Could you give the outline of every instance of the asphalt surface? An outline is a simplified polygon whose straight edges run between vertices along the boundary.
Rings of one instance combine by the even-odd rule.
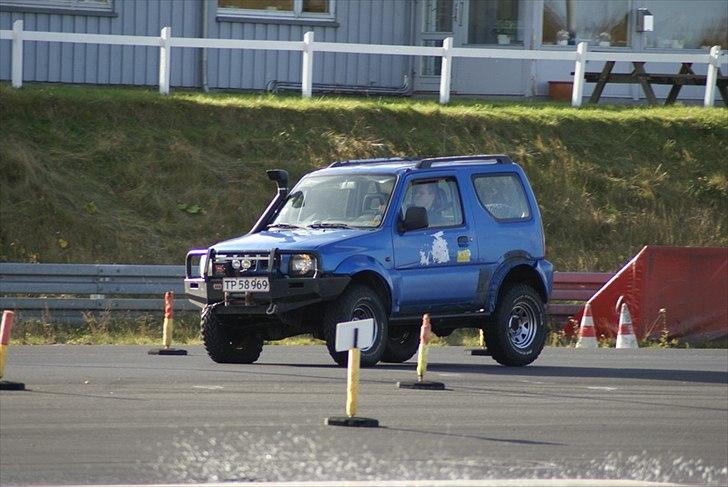
[[[260,481],[430,479],[620,479],[728,485],[728,350],[636,350],[547,348],[537,362],[525,368],[505,368],[486,357],[473,357],[460,347],[431,348],[427,379],[446,383],[445,391],[398,390],[396,382],[415,380],[415,362],[362,369],[358,415],[379,420],[381,428],[369,429],[325,426],[326,417],[344,415],[347,371],[333,365],[323,346],[266,347],[257,365],[214,364],[200,347],[188,347],[189,356],[149,356],[146,346],[63,346],[11,346],[4,379],[26,383],[25,392],[0,391],[0,485]]]

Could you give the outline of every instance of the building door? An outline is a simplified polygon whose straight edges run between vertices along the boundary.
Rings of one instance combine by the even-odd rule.
[[[453,35],[453,18],[455,5],[453,0],[419,0],[420,7],[416,24],[417,37],[416,41],[419,46],[442,46],[444,39]],[[438,91],[440,83],[441,57],[427,57],[417,56],[415,64],[415,78],[414,87],[415,91]]]
[[[528,36],[532,23],[528,21],[532,2],[525,0],[455,0],[453,8],[453,34],[455,46],[506,49],[523,49],[528,43]],[[452,83],[453,91],[459,94],[484,95],[526,95],[530,70],[529,60],[519,60],[456,58],[453,62],[453,76]]]

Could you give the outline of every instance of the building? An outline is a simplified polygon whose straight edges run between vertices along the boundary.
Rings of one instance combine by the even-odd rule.
[[[455,46],[514,49],[573,50],[578,41],[589,40],[589,49],[619,52],[705,52],[709,45],[728,46],[728,0],[264,0],[0,0],[0,29],[11,29],[14,20],[23,19],[25,30],[159,36],[161,28],[170,25],[173,36],[233,39],[302,40],[304,33],[313,30],[317,41],[411,45],[440,45],[445,37],[453,36]],[[157,85],[159,50],[154,47],[28,42],[24,50],[24,81],[136,85]],[[173,48],[171,86],[263,90],[271,80],[301,82],[301,52]],[[378,87],[396,89],[407,79],[410,89],[419,92],[436,92],[439,86],[439,58],[354,54],[318,53],[314,67],[314,83]],[[453,65],[452,89],[454,94],[535,96],[546,95],[549,80],[570,80],[574,63],[563,61],[484,60],[458,59]],[[604,96],[635,97],[641,94],[637,85],[607,85]],[[10,41],[1,41],[0,46],[0,80],[10,79]],[[654,15],[654,31],[640,32],[638,9],[647,9]],[[680,98],[702,99],[704,87],[685,87]],[[676,73],[680,65],[659,65],[656,71]],[[655,87],[658,97],[665,97],[669,87]],[[618,64],[614,71],[629,71],[629,66]],[[600,64],[590,62],[589,70],[601,70]],[[706,66],[695,66],[696,73],[705,73]],[[586,96],[594,85],[587,85]]]

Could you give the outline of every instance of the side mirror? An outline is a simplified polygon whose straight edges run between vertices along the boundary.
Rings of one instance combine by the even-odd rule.
[[[404,220],[401,226],[404,231],[408,231],[427,228],[429,224],[428,220],[427,211],[424,207],[419,207],[415,206],[407,208]]]
[[[289,173],[285,170],[276,169],[274,170],[267,170],[266,173],[269,179],[276,182],[278,189],[282,189],[287,190],[288,185]]]

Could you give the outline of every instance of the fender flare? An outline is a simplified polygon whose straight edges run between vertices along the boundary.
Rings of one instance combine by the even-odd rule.
[[[537,265],[538,260],[525,252],[519,251],[516,251],[507,253],[498,265],[491,279],[486,299],[486,304],[485,309],[487,314],[493,314],[502,285],[506,278],[513,269],[519,266],[526,266],[533,270],[533,273],[538,276],[539,283],[543,289],[536,289],[539,293],[548,295],[548,286],[541,271]]]
[[[341,275],[347,275],[353,278],[359,273],[366,272],[375,274],[382,282],[385,286],[388,294],[387,298],[389,302],[388,313],[391,313],[394,300],[395,286],[390,272],[378,261],[370,256],[364,255],[353,255],[340,262],[334,271],[334,274]]]

